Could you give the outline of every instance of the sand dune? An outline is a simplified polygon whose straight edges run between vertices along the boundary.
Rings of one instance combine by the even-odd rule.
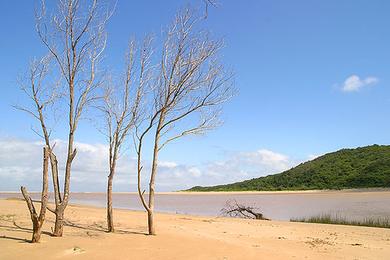
[[[25,241],[31,237],[31,224],[26,206],[23,201],[8,200],[0,200],[0,259],[389,259],[390,253],[390,229],[283,222],[201,217],[167,214],[158,214],[156,218],[158,236],[146,236],[146,218],[143,212],[120,210],[115,210],[115,221],[117,225],[117,232],[113,234],[104,233],[105,219],[105,210],[100,208],[73,206],[68,207],[66,213],[68,224],[65,228],[63,238],[55,238],[45,234],[39,244],[31,244]],[[49,232],[53,222],[53,215],[48,212],[48,220],[45,226],[45,231]]]

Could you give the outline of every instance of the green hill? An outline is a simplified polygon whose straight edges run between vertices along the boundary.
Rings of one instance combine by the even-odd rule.
[[[336,152],[329,153],[310,161],[301,164],[291,169],[281,173],[230,184],[207,187],[195,186],[188,191],[266,191],[289,190],[307,190],[330,189],[372,188],[377,187],[390,187],[390,146],[382,145],[374,145],[353,149],[343,149]]]

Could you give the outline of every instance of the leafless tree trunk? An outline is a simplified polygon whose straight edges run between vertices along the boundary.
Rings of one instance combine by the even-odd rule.
[[[218,118],[221,105],[233,95],[231,80],[232,75],[226,72],[223,67],[217,60],[217,55],[222,46],[222,42],[211,40],[207,32],[199,31],[195,29],[198,23],[204,19],[195,16],[187,9],[179,14],[165,35],[161,57],[161,61],[157,68],[156,78],[153,88],[153,98],[148,106],[152,108],[149,116],[136,126],[136,147],[138,159],[138,191],[140,199],[148,215],[148,227],[150,235],[155,235],[154,214],[155,181],[158,168],[158,154],[164,146],[172,141],[184,136],[194,134],[202,134],[220,125]],[[141,184],[143,143],[146,135],[153,130],[153,148],[149,187],[148,202],[144,198]]]
[[[114,222],[113,218],[112,199],[112,187],[113,181],[114,171],[110,169],[110,173],[108,177],[107,190],[107,227],[109,232],[114,232]]]
[[[34,243],[39,242],[41,236],[43,223],[44,225],[47,204],[48,200],[48,169],[49,151],[48,147],[44,147],[43,152],[43,170],[42,181],[41,204],[39,216],[36,210],[32,200],[28,193],[26,188],[22,186],[21,191],[26,202],[28,207],[33,225],[33,231],[32,238],[31,242]]]
[[[36,29],[43,44],[49,52],[49,58],[45,58],[31,67],[31,87],[21,87],[34,102],[35,108],[16,107],[27,112],[40,121],[42,134],[38,134],[44,139],[49,151],[53,183],[55,203],[54,213],[56,218],[53,236],[63,236],[64,212],[68,204],[70,192],[70,180],[72,163],[76,155],[76,150],[74,146],[74,139],[80,118],[86,108],[97,98],[96,91],[102,85],[96,74],[101,55],[105,48],[106,42],[105,26],[111,14],[106,12],[97,0],[88,2],[80,0],[59,0],[55,13],[47,15],[45,1],[41,2],[41,11],[36,14]],[[67,151],[63,191],[60,190],[58,167],[58,162],[51,145],[50,134],[46,125],[45,116],[45,108],[56,101],[58,96],[64,98],[68,108],[68,122]],[[58,85],[46,83],[46,87],[43,81],[49,70],[49,63],[53,69],[52,77],[60,79]],[[59,85],[58,91],[53,90]],[[50,64],[51,59],[54,63]]]

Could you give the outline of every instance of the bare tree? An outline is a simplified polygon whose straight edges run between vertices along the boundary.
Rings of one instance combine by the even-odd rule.
[[[54,192],[55,209],[51,210],[56,216],[53,236],[63,236],[64,212],[68,204],[70,192],[70,180],[72,163],[76,155],[76,150],[74,146],[74,137],[81,117],[86,108],[97,98],[96,90],[101,86],[98,76],[98,65],[106,45],[106,39],[105,26],[111,14],[104,5],[96,0],[91,1],[73,0],[59,0],[56,11],[47,15],[45,2],[41,1],[41,9],[36,15],[36,29],[41,41],[48,51],[53,61],[53,70],[52,77],[61,79],[59,86],[65,102],[57,102],[61,104],[66,104],[68,109],[68,127],[67,148],[63,192],[60,191],[59,172],[58,161],[52,150],[50,136],[45,119],[45,109],[47,105],[55,101],[56,95],[51,95],[56,85],[43,86],[34,84],[26,93],[32,98],[36,106],[31,109],[18,107],[40,121],[42,134],[37,133],[44,139],[49,151]],[[43,61],[38,67],[46,69],[37,72],[36,75],[46,76],[49,62]]]
[[[230,200],[228,201],[227,201],[225,206],[222,210],[221,208],[221,213],[225,216],[242,218],[253,219],[264,220],[268,220],[270,219],[264,217],[262,213],[260,213],[258,208],[251,206],[249,206],[239,203],[235,200]]]
[[[222,104],[232,96],[232,75],[224,70],[223,66],[218,62],[217,57],[219,51],[223,45],[222,41],[211,40],[207,32],[196,30],[196,26],[204,19],[193,14],[191,10],[187,9],[177,15],[173,23],[165,34],[163,43],[160,63],[156,69],[157,73],[153,88],[153,94],[149,106],[151,110],[148,117],[136,126],[136,148],[137,154],[138,192],[141,201],[148,214],[148,231],[150,235],[156,235],[153,216],[154,210],[155,182],[158,166],[158,156],[163,147],[172,141],[184,136],[202,134],[220,124],[218,117]],[[143,168],[142,161],[143,146],[146,135],[153,130],[153,149],[149,185],[148,201],[143,197],[144,191],[142,191],[141,178]]]
[[[43,162],[43,171],[41,199],[41,205],[40,214],[38,215],[31,199],[25,187],[21,187],[21,191],[25,199],[30,212],[31,217],[33,224],[33,233],[32,242],[38,242],[41,234],[41,228],[44,222],[48,198],[48,159],[50,158],[52,170],[57,168],[57,163],[53,163],[56,157],[52,152],[52,148],[50,146],[50,137],[51,131],[47,128],[45,115],[53,103],[59,98],[58,85],[55,83],[51,83],[49,87],[46,81],[45,81],[49,73],[49,69],[51,62],[50,55],[46,55],[42,59],[31,62],[26,84],[23,78],[19,82],[21,89],[32,102],[32,106],[24,106],[16,105],[15,108],[27,113],[40,122],[42,135],[36,129],[32,130],[45,140],[45,144]]]
[[[140,108],[145,89],[150,80],[149,61],[151,53],[150,44],[151,39],[147,38],[139,50],[136,46],[135,41],[129,42],[129,49],[126,58],[126,68],[123,82],[117,84],[111,84],[107,86],[104,101],[104,106],[100,108],[104,113],[106,122],[106,129],[105,133],[109,142],[109,172],[107,186],[107,223],[109,232],[114,232],[113,214],[112,207],[112,192],[113,180],[116,170],[116,165],[122,145],[126,140],[130,132],[139,118]]]
[[[28,193],[26,188],[22,186],[21,191],[26,202],[28,207],[33,225],[33,231],[32,238],[31,242],[34,243],[39,242],[41,235],[42,231],[42,227],[45,220],[46,209],[48,200],[48,169],[49,151],[48,147],[44,147],[43,152],[43,167],[42,186],[41,199],[40,204],[41,204],[39,216],[36,210],[32,200]]]

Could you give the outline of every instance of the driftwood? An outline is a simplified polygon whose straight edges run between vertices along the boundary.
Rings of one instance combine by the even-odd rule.
[[[43,171],[42,182],[43,184],[41,196],[41,205],[39,215],[38,214],[33,203],[33,201],[29,195],[27,189],[22,186],[21,191],[26,202],[28,207],[33,225],[33,233],[31,242],[34,243],[39,242],[41,236],[43,223],[44,223],[46,211],[48,200],[48,167],[49,151],[48,147],[44,147],[43,152]]]
[[[225,216],[232,217],[243,218],[250,219],[267,220],[271,220],[269,219],[264,217],[262,213],[258,212],[259,209],[255,207],[249,206],[244,205],[239,203],[235,200],[229,200],[228,202],[227,200],[225,207],[221,209],[221,214]]]

